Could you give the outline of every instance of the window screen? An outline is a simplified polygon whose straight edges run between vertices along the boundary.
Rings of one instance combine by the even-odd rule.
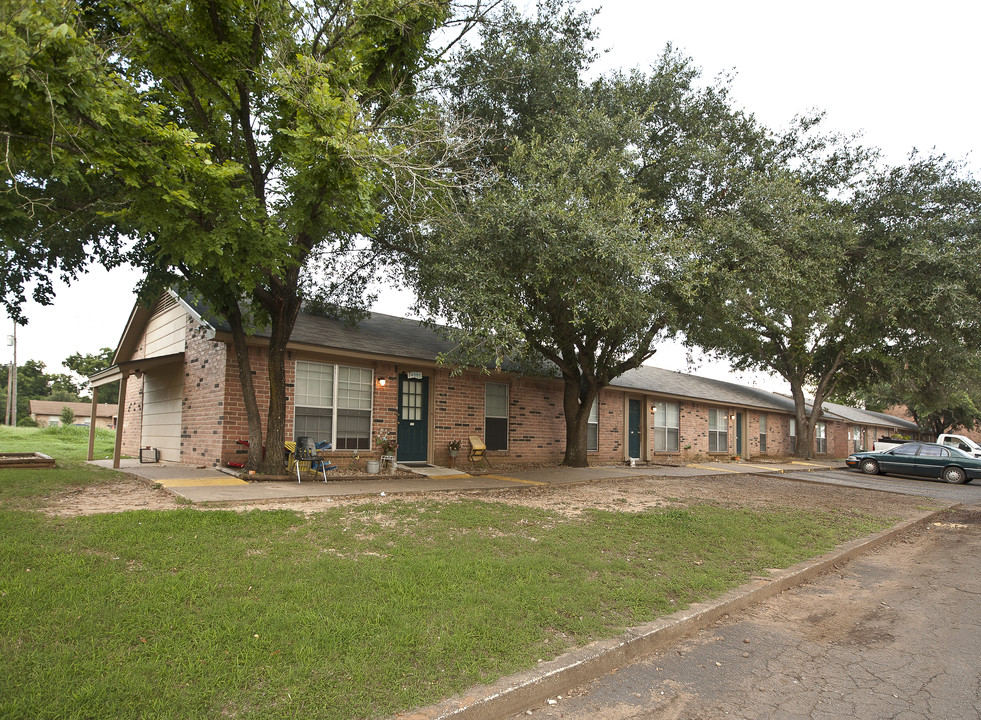
[[[654,416],[654,452],[677,452],[679,448],[680,416],[680,403],[656,402]]]
[[[587,451],[598,451],[598,396],[594,401],[590,411],[587,423]]]
[[[370,369],[303,361],[297,361],[296,366],[294,392],[294,437],[310,436],[316,441],[330,442],[335,449],[370,449],[370,433],[373,373]]]
[[[508,444],[508,385],[503,383],[487,383],[485,391],[485,445],[488,450],[507,450]]]
[[[709,409],[709,452],[728,452],[728,415],[724,411],[716,409]]]
[[[827,444],[826,425],[823,421],[817,423],[815,427],[815,437],[816,453],[823,454],[827,453]]]

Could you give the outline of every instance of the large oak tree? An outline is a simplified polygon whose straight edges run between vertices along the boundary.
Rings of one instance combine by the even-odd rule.
[[[904,374],[907,383],[928,383],[928,378],[909,376],[926,370],[923,353],[972,351],[977,342],[977,253],[979,249],[979,185],[942,157],[913,158],[907,167],[880,168],[874,155],[839,139],[815,135],[813,118],[772,145],[776,151],[745,177],[737,204],[700,228],[695,253],[705,258],[704,281],[684,317],[687,340],[729,359],[737,368],[773,371],[790,383],[796,411],[798,457],[810,457],[814,450],[814,432],[826,399],[856,397],[895,373]]]
[[[564,382],[565,465],[587,465],[586,439],[588,416],[599,391],[622,373],[641,364],[655,352],[657,341],[675,325],[674,296],[688,294],[690,282],[678,244],[683,229],[696,225],[717,205],[724,205],[722,179],[736,148],[759,141],[753,120],[731,110],[724,85],[700,85],[697,68],[669,48],[648,73],[616,74],[591,81],[587,78],[593,61],[591,15],[562,0],[543,0],[532,17],[508,5],[484,31],[481,43],[459,52],[447,73],[451,109],[481,122],[487,130],[482,166],[484,184],[459,192],[444,211],[418,227],[416,252],[410,256],[410,276],[423,308],[458,329],[459,350],[452,359],[465,364],[521,362],[559,374]]]
[[[277,473],[282,463],[286,403],[285,350],[302,302],[305,280],[334,268],[303,269],[311,258],[340,259],[339,267],[359,271],[368,263],[354,260],[378,224],[382,208],[409,204],[397,192],[427,180],[432,166],[449,147],[422,104],[418,79],[440,56],[431,41],[438,29],[448,43],[483,11],[483,4],[453,6],[448,0],[318,0],[296,4],[282,0],[45,0],[39,5],[25,0],[6,4],[3,31],[17,43],[0,57],[0,90],[15,89],[0,105],[0,127],[17,163],[6,165],[4,207],[20,225],[5,225],[4,298],[17,305],[26,283],[41,278],[52,262],[69,277],[88,261],[90,253],[106,264],[127,256],[148,269],[147,292],[175,282],[198,295],[231,329],[249,421],[250,467]],[[263,429],[248,349],[250,332],[267,327],[270,401]],[[119,242],[123,233],[134,239],[131,247]]]

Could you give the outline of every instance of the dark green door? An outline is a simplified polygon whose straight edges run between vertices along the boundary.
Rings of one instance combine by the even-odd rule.
[[[426,462],[428,445],[428,378],[410,378],[404,374],[399,377],[399,401],[398,408],[399,416],[397,436],[398,440],[397,458],[398,462]]]
[[[736,416],[736,426],[735,430],[736,436],[736,454],[742,457],[744,453],[743,452],[743,413],[737,411]]]
[[[636,399],[628,399],[628,453],[631,458],[640,458],[640,401]]]

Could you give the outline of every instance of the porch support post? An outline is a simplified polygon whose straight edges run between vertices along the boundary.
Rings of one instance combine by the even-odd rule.
[[[94,458],[94,444],[96,423],[98,396],[98,387],[92,387],[92,400],[90,416],[88,449],[87,460],[91,462]]]

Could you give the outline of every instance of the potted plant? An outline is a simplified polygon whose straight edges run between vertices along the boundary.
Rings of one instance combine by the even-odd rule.
[[[380,449],[383,456],[389,456],[394,455],[398,447],[397,441],[386,436],[379,436],[375,439],[377,444]]]
[[[459,439],[455,439],[448,442],[449,457],[456,458],[461,448],[461,442]]]

